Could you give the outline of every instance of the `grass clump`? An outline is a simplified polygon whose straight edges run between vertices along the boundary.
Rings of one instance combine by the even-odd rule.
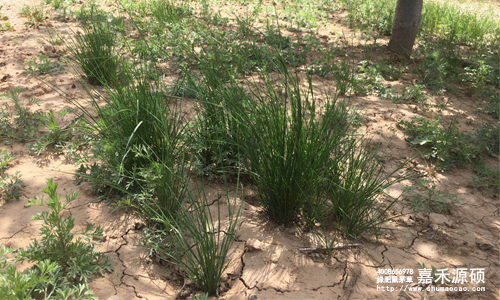
[[[83,27],[83,34],[79,32],[75,34],[74,39],[68,44],[72,58],[81,69],[90,83],[95,85],[114,84],[118,82],[118,60],[116,51],[117,43],[116,35],[111,29],[109,24],[105,22],[99,22],[89,26]]]
[[[315,101],[312,94],[312,89],[306,92],[302,91],[296,78],[286,71],[279,79],[279,86],[274,86],[269,77],[263,77],[265,86],[263,90],[255,86],[252,92],[256,100],[251,100],[234,106],[233,111],[235,117],[241,125],[241,134],[239,144],[248,162],[248,167],[260,198],[271,219],[281,224],[287,224],[294,220],[316,194],[329,167],[330,155],[341,142],[346,133],[349,126],[348,111],[344,103],[333,101],[328,103],[321,114],[316,111]]]
[[[162,244],[154,244],[150,245],[165,257],[169,261],[179,266],[185,276],[189,279],[199,288],[210,295],[215,295],[218,289],[221,278],[229,263],[226,259],[229,250],[236,236],[239,225],[239,219],[241,211],[241,206],[227,196],[227,201],[224,206],[228,210],[223,212],[227,215],[227,219],[222,217],[221,204],[218,200],[212,207],[202,189],[197,188],[195,194],[191,191],[187,193],[188,201],[183,205],[179,205],[180,210],[175,213],[171,211],[151,207],[153,219],[158,225],[160,234],[170,233],[166,236],[171,243],[171,248],[164,248]]]
[[[346,234],[352,237],[357,237],[365,232],[376,232],[388,218],[387,213],[398,199],[381,201],[380,197],[386,189],[396,183],[408,178],[408,176],[397,175],[404,165],[402,164],[389,173],[385,173],[381,162],[378,157],[381,153],[379,143],[376,147],[370,146],[369,141],[362,139],[358,140],[352,139],[344,143],[340,151],[335,154],[337,162],[327,178],[326,189],[327,196],[325,215],[330,215],[342,227]],[[322,205],[321,209],[325,209]]]
[[[80,176],[89,179],[85,173],[89,170],[95,191],[136,192],[140,194],[144,192],[153,193],[162,207],[166,209],[172,209],[174,205],[184,190],[186,182],[187,161],[184,156],[187,148],[186,144],[187,124],[183,121],[181,104],[172,97],[168,97],[164,87],[159,78],[154,76],[147,65],[139,65],[137,69],[141,75],[128,85],[119,85],[114,88],[106,87],[107,97],[100,96],[89,90],[91,110],[80,103],[76,103],[83,112],[87,123],[94,131],[94,150],[95,158],[99,158],[103,163],[99,166],[95,165],[85,168]],[[128,73],[135,70],[126,69]]]
[[[201,65],[201,80],[194,79],[196,75],[188,73],[177,88],[177,93],[195,98],[198,114],[190,132],[193,150],[195,154],[196,162],[202,174],[212,176],[221,176],[230,173],[235,173],[237,169],[241,164],[241,160],[236,139],[239,126],[231,114],[230,103],[237,102],[247,97],[245,91],[239,86],[228,84],[224,81],[223,77],[219,76],[219,71],[211,66]]]

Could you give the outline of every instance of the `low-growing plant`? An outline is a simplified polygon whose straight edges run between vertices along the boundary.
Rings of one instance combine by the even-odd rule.
[[[60,284],[62,274],[60,266],[55,263],[48,260],[41,261],[31,268],[25,271],[21,272],[16,269],[15,261],[19,260],[16,252],[11,248],[0,246],[0,291],[4,300],[30,300],[41,299],[38,297],[45,297],[42,299],[64,299],[87,300],[96,300],[92,292],[86,284],[70,285],[64,285]]]
[[[59,61],[53,61],[50,59],[48,54],[38,54],[37,56],[32,58],[24,63],[27,67],[25,70],[28,74],[33,75],[40,75],[58,73],[62,72],[64,69],[64,65]]]
[[[378,62],[374,64],[377,70],[385,80],[392,81],[398,80],[401,76],[402,75],[405,68],[406,67],[395,64],[391,64],[383,62]]]
[[[496,170],[488,168],[483,161],[475,161],[472,165],[472,169],[477,174],[472,177],[474,187],[478,188],[483,193],[488,196],[492,196],[496,193],[500,193],[500,170]]]
[[[0,95],[0,97],[8,98],[12,101],[13,107],[7,104],[6,104],[4,108],[0,108],[0,136],[7,144],[11,144],[16,141],[25,142],[35,138],[39,128],[43,123],[43,114],[39,113],[33,113],[27,108],[22,105],[19,96],[23,89],[17,88],[13,88],[6,94]]]
[[[415,186],[409,186],[405,188],[404,193],[406,193],[410,207],[414,212],[426,212],[449,213],[454,204],[459,202],[459,200],[455,194],[443,192],[437,189],[438,185],[429,180],[423,179],[419,179]]]
[[[9,153],[9,151],[2,149],[0,149],[0,174],[1,174],[8,168],[8,164],[15,158],[15,155],[13,153]]]
[[[352,84],[353,92],[358,95],[367,95],[365,94],[379,95],[386,94],[386,87],[382,84],[383,78],[381,74],[378,70],[376,66],[367,61],[360,61],[358,64],[358,68],[360,72],[353,77]]]
[[[22,195],[22,189],[25,185],[24,181],[21,179],[21,175],[18,173],[14,174],[16,175],[6,176],[4,178],[0,177],[0,190],[4,194],[5,198],[7,201],[12,200],[19,200]]]
[[[472,95],[478,91],[484,90],[487,84],[494,82],[493,73],[493,68],[487,64],[482,60],[478,60],[476,65],[472,65],[464,68],[465,73],[462,75],[463,79],[467,86],[466,95]]]
[[[10,19],[6,16],[2,16],[1,11],[0,13],[0,31],[13,31],[15,30],[13,26],[12,26],[10,21],[7,21]],[[3,5],[0,5],[0,12],[3,7]]]
[[[71,136],[71,128],[68,126],[62,128],[60,124],[65,115],[66,115],[70,112],[67,110],[62,110],[56,114],[51,108],[48,113],[44,117],[44,121],[48,134],[41,139],[35,142],[29,146],[30,151],[33,151],[35,155],[39,155],[49,147],[58,148],[63,148],[63,142],[67,141]]]
[[[92,278],[96,275],[100,275],[112,271],[111,260],[105,255],[95,250],[94,239],[102,239],[103,234],[101,226],[96,227],[92,224],[88,224],[83,232],[78,233],[78,237],[72,231],[75,225],[75,219],[70,215],[65,214],[69,204],[78,197],[78,193],[72,193],[65,196],[65,202],[61,202],[61,195],[57,194],[57,190],[58,184],[51,179],[47,179],[47,187],[42,190],[49,198],[45,200],[41,197],[31,199],[28,203],[29,206],[36,205],[46,207],[50,211],[44,211],[33,216],[33,220],[40,220],[44,223],[41,227],[41,238],[38,242],[36,239],[27,248],[20,251],[20,257],[32,262],[42,261],[48,259],[60,266],[64,276],[59,280],[74,284],[85,283],[89,283]]]
[[[417,84],[416,84],[409,86],[405,87],[400,97],[393,97],[392,99],[394,103],[398,103],[417,104],[425,105],[428,97],[427,96],[424,91],[425,86]]]
[[[429,88],[440,93],[444,93],[450,86],[450,82],[458,82],[458,77],[461,72],[461,61],[455,48],[450,44],[428,40],[423,40],[415,52],[415,56],[421,58],[421,63],[415,65],[415,71],[420,77],[420,81]]]
[[[494,125],[490,123],[485,123],[481,125],[481,127],[476,130],[474,135],[475,135],[474,139],[479,152],[484,152],[494,157],[498,157],[500,150],[500,125],[498,122]]]
[[[493,116],[494,118],[499,119],[500,115],[500,93],[494,92],[488,97],[486,101],[484,101],[483,106],[482,108],[484,112]]]
[[[35,1],[28,2],[24,4],[21,10],[21,16],[26,17],[28,21],[24,23],[29,27],[32,27],[37,28],[47,17],[47,15],[42,3],[39,2],[35,0]]]
[[[478,152],[476,147],[471,142],[471,138],[469,135],[459,132],[457,126],[458,122],[454,119],[445,127],[440,119],[428,120],[422,117],[413,117],[411,121],[402,121],[398,124],[405,129],[408,136],[407,141],[413,146],[418,147],[422,152],[423,157],[427,159],[433,159],[437,167],[443,170],[468,163],[477,157]]]
[[[72,231],[76,220],[63,212],[78,194],[67,195],[65,204],[60,200],[61,196],[57,194],[57,185],[51,178],[47,182],[47,187],[42,191],[50,197],[45,201],[40,198],[31,199],[28,205],[40,205],[50,209],[33,216],[33,219],[43,221],[41,228],[41,237],[39,241],[35,239],[26,249],[18,249],[15,253],[9,248],[2,247],[0,251],[0,290],[5,299],[70,299],[91,300],[95,299],[88,285],[91,279],[96,275],[100,275],[112,271],[111,260],[105,255],[96,251],[93,239],[102,237],[102,231],[100,227],[95,228],[92,224],[88,224],[86,230],[80,233],[81,237],[76,237]],[[13,261],[28,261],[35,264],[24,272],[17,271]],[[7,258],[8,255],[15,255],[12,259]]]

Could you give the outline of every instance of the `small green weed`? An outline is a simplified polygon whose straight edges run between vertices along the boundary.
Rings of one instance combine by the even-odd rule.
[[[0,149],[0,174],[2,174],[8,167],[9,162],[11,162],[15,157],[16,156],[12,153],[10,153],[6,150],[2,149]]]
[[[477,66],[468,66],[464,68],[465,73],[463,75],[463,81],[467,84],[467,89],[466,94],[470,96],[476,93],[484,90],[487,84],[491,84],[495,80],[493,75],[494,71],[492,67],[487,64],[482,60],[479,60]]]
[[[8,21],[10,19],[6,16],[2,16],[1,11],[0,14],[0,31],[15,31],[14,27],[10,24],[12,23]],[[0,5],[0,12],[3,7],[3,5]]]
[[[500,153],[500,126],[499,122],[494,125],[490,123],[483,123],[481,127],[476,130],[474,135],[475,135],[474,139],[479,151],[486,153],[494,157],[498,157]]]
[[[39,113],[33,113],[27,108],[22,105],[19,95],[23,90],[19,88],[13,88],[6,94],[0,95],[0,97],[8,98],[13,102],[13,107],[6,104],[4,108],[0,108],[0,137],[4,140],[6,144],[11,144],[16,141],[23,142],[33,139],[36,137],[39,127],[43,125],[43,114]],[[35,102],[35,100],[31,100],[30,102]]]
[[[410,86],[405,87],[400,97],[393,97],[392,99],[394,103],[419,104],[422,105],[427,106],[426,103],[428,97],[424,91],[425,86],[417,84],[415,84]]]
[[[500,192],[500,170],[493,170],[489,168],[485,165],[484,161],[478,161],[472,164],[473,171],[478,175],[472,177],[473,181],[473,185],[481,191],[488,196],[492,196],[495,194]]]
[[[21,176],[18,172],[14,175],[10,176],[6,176],[3,178],[0,177],[0,191],[2,191],[7,201],[12,200],[19,200],[22,194],[22,189],[25,184],[23,180],[22,181]]]
[[[33,216],[33,219],[42,221],[40,241],[35,239],[26,249],[18,249],[15,253],[12,249],[2,247],[0,251],[0,291],[5,299],[11,300],[18,299],[68,299],[91,300],[95,299],[88,285],[94,275],[100,275],[112,271],[111,260],[105,255],[96,251],[93,239],[102,238],[102,229],[91,224],[87,225],[86,229],[75,237],[76,234],[72,232],[76,219],[64,213],[70,203],[76,199],[77,194],[66,195],[66,203],[60,200],[61,196],[57,194],[57,184],[50,178],[43,192],[49,196],[46,201],[40,198],[31,199],[28,205],[39,205],[50,209]],[[35,264],[24,272],[17,271],[13,261],[17,262],[26,260]],[[6,258],[13,255],[13,259]]]
[[[432,90],[443,93],[450,87],[450,82],[458,82],[459,75],[462,71],[461,65],[462,63],[456,49],[450,44],[428,40],[423,40],[415,52],[415,56],[420,58],[421,62],[415,65],[415,71],[420,77],[420,81]]]
[[[53,61],[50,59],[48,54],[39,54],[30,60],[29,60],[24,63],[27,67],[24,71],[33,76],[34,75],[40,75],[49,74],[60,73],[64,71],[64,66],[59,60]]]
[[[68,126],[63,128],[60,124],[64,116],[70,112],[66,110],[63,110],[56,114],[51,108],[48,113],[44,117],[44,123],[48,132],[48,134],[41,139],[28,146],[31,152],[32,151],[36,154],[34,155],[39,155],[49,147],[58,148],[63,148],[64,142],[71,138],[71,128]]]
[[[421,179],[417,181],[416,186],[410,186],[405,188],[404,192],[407,196],[410,208],[416,212],[426,212],[449,213],[453,204],[458,203],[459,201],[456,195],[443,192],[437,189],[437,184],[431,182],[430,180]]]
[[[398,124],[405,129],[408,136],[407,141],[412,145],[420,148],[425,159],[434,159],[436,166],[442,170],[469,163],[478,156],[478,150],[471,142],[471,137],[458,131],[457,125],[458,123],[455,119],[446,127],[442,125],[442,120],[436,119],[430,121],[422,117],[414,117],[410,122],[406,121],[402,121]]]
[[[21,16],[28,18],[26,19],[28,20],[24,23],[29,27],[37,28],[40,24],[44,22],[47,17],[45,10],[42,3],[32,2],[30,3],[25,3],[21,10]]]

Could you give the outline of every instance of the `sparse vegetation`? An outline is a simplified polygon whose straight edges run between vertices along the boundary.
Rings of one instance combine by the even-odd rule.
[[[301,274],[301,268],[290,268],[285,264],[305,261],[312,266],[345,248],[365,247],[354,254],[364,261],[367,245],[381,245],[382,266],[392,246],[387,241],[400,237],[383,228],[401,230],[402,212],[412,209],[405,226],[414,226],[418,237],[443,247],[445,238],[440,225],[428,232],[419,218],[456,219],[454,208],[459,187],[463,207],[490,211],[500,190],[498,165],[492,164],[499,154],[500,129],[498,122],[500,75],[498,68],[500,21],[482,5],[468,10],[464,3],[425,1],[418,35],[410,60],[397,59],[386,51],[387,37],[392,34],[396,0],[343,0],[332,3],[321,0],[266,1],[250,0],[227,1],[121,0],[116,2],[59,0],[48,0],[24,4],[21,12],[31,33],[47,25],[52,54],[46,50],[18,51],[14,44],[24,45],[30,35],[12,37],[10,21],[0,15],[0,30],[9,36],[5,48],[20,55],[0,60],[0,89],[5,91],[0,104],[0,139],[11,151],[0,149],[0,205],[21,207],[35,176],[13,174],[29,158],[30,165],[53,172],[63,165],[65,172],[75,166],[75,184],[107,204],[120,208],[112,213],[124,227],[110,229],[110,245],[121,264],[120,287],[147,299],[128,279],[144,282],[145,277],[133,274],[122,253],[135,246],[140,235],[147,252],[146,263],[172,273],[150,280],[176,280],[177,298],[239,297],[225,293],[237,282],[255,293],[293,293],[297,291],[318,292],[315,288],[288,289]],[[29,200],[29,204],[46,207],[34,219],[41,222],[41,236],[25,249],[2,248],[0,252],[0,294],[13,299],[95,299],[88,285],[94,276],[111,271],[111,261],[96,250],[93,240],[105,239],[100,228],[90,225],[77,235],[73,229],[81,226],[68,211],[77,194],[67,194],[65,202],[56,192],[57,184],[49,180],[44,191],[50,198]],[[251,259],[264,262],[266,275],[292,270],[296,274],[271,287],[261,278],[248,280]],[[348,280],[355,272],[346,265],[340,282],[344,282],[343,290],[355,293],[356,279]],[[490,232],[492,214],[480,219],[482,234]],[[65,63],[73,64],[79,83],[67,78]],[[418,250],[416,238],[401,254],[410,257]],[[79,22],[72,32],[59,31],[61,23]],[[50,97],[38,79],[57,90],[58,96]],[[24,62],[24,72],[9,72],[16,61]],[[13,260],[29,263],[28,269],[20,272]],[[300,241],[312,246],[295,251],[290,252]],[[259,241],[250,242],[248,232],[259,233]],[[464,199],[476,189],[473,206]],[[482,252],[495,246],[475,243]],[[280,237],[264,240],[277,229]],[[89,219],[103,212],[95,208]],[[343,245],[349,239],[364,242]],[[280,247],[293,236],[295,242]],[[455,230],[455,221],[444,225]],[[67,103],[56,105],[63,95]],[[133,215],[132,225],[124,219]]]
[[[2,98],[11,100],[13,106],[5,104],[4,108],[0,108],[0,137],[4,140],[6,144],[11,144],[15,141],[24,142],[34,139],[37,135],[38,129],[43,123],[43,114],[37,112],[33,113],[27,108],[23,106],[19,97],[23,90],[19,88],[13,88],[6,94],[0,95]]]
[[[50,59],[48,54],[38,54],[37,56],[28,61],[27,60],[24,64],[28,67],[24,70],[31,75],[41,75],[62,72],[64,69],[64,65],[59,61],[54,61]]]
[[[438,185],[428,180],[422,179],[418,179],[416,186],[411,186],[404,189],[411,209],[417,212],[426,212],[449,213],[455,203],[458,203],[459,201],[456,195],[447,193],[439,190]]]

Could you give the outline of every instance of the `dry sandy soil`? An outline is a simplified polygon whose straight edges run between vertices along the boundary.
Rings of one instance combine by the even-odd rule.
[[[472,171],[468,168],[458,168],[436,176],[440,189],[457,195],[460,201],[447,215],[438,214],[410,213],[385,224],[387,228],[378,239],[367,237],[357,241],[341,240],[340,245],[360,243],[358,247],[336,250],[331,256],[301,251],[301,247],[316,246],[314,236],[301,233],[297,228],[281,228],[269,223],[259,206],[245,202],[239,235],[231,251],[227,282],[228,289],[221,299],[500,299],[500,285],[499,236],[500,238],[499,203],[498,198],[485,196],[471,186]],[[6,174],[21,173],[26,184],[20,200],[0,204],[0,244],[24,248],[38,235],[40,223],[29,218],[41,208],[24,206],[30,197],[39,196],[47,178],[54,178],[59,184],[59,193],[77,191],[82,194],[71,206],[70,212],[77,220],[79,229],[89,222],[102,226],[107,237],[98,248],[113,260],[114,272],[93,280],[91,287],[99,299],[172,299],[176,297],[190,297],[189,290],[172,268],[152,261],[141,246],[140,238],[143,223],[130,211],[112,208],[96,199],[86,184],[76,185],[72,174],[78,166],[67,162],[63,155],[31,156],[25,145],[15,144],[10,148],[2,144],[0,147],[18,154]],[[3,15],[7,15],[17,31],[0,32],[0,94],[14,87],[25,88],[20,99],[26,103],[27,98],[36,97],[42,100],[39,106],[32,104],[29,109],[46,111],[50,109],[58,111],[72,105],[40,80],[23,72],[25,62],[39,53],[55,55],[52,48],[46,41],[47,26],[63,29],[73,24],[50,20],[38,28],[27,28],[19,12],[21,6],[13,1],[0,0]],[[400,291],[401,284],[378,284],[397,288],[394,292],[377,291],[377,269],[410,268],[417,272],[417,263],[440,268],[485,268],[485,292],[416,292]],[[396,105],[390,101],[370,96],[351,99],[362,111],[363,126],[361,130],[374,138],[392,142],[388,149],[387,170],[411,155],[412,151],[404,141],[404,134],[395,124],[401,120],[409,120],[412,116],[430,114],[410,105]],[[477,111],[477,103],[467,97],[451,96],[445,117],[457,116],[462,131],[470,131],[489,117]],[[85,99],[85,91],[69,71],[58,74],[41,76],[43,80],[50,82],[79,99]],[[409,75],[404,75],[399,81],[387,83],[401,90],[415,80]],[[319,31],[326,39],[333,38],[332,32],[342,27],[338,23]],[[387,194],[397,198],[409,182],[404,182],[391,188]],[[208,199],[216,199],[223,189],[215,184],[209,188]],[[425,173],[428,169],[423,161],[415,160],[412,170]],[[401,204],[397,204],[395,212],[410,212]],[[320,87],[328,84],[316,77],[314,83]],[[382,58],[391,58],[383,51],[375,54]],[[491,167],[497,169],[499,161],[491,160]],[[431,103],[441,100],[432,98]]]

